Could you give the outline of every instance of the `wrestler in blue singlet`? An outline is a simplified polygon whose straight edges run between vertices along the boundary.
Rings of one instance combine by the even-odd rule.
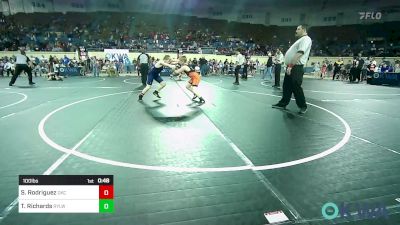
[[[149,85],[153,85],[152,84],[155,79],[158,83],[161,83],[163,80],[160,75],[161,71],[165,68],[162,66],[159,68],[158,68],[154,66],[153,66],[149,72],[147,78],[147,82],[145,82]]]

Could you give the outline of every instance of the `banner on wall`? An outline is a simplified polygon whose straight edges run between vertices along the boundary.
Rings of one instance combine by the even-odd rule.
[[[104,49],[105,57],[108,60],[112,61],[116,61],[123,62],[128,60],[129,62],[129,57],[128,52],[129,54],[129,49]]]
[[[83,71],[81,67],[60,67],[59,70],[60,75],[63,76],[76,76],[83,75],[82,73]]]
[[[372,75],[368,75],[367,78],[367,82],[368,84],[377,85],[387,84],[390,85],[400,85],[400,73],[393,73],[389,72],[385,73],[377,72]]]

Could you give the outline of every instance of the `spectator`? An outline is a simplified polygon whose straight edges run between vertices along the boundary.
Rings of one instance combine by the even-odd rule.
[[[202,56],[199,60],[200,72],[201,76],[206,76],[208,67],[207,66],[207,60],[203,57]]]

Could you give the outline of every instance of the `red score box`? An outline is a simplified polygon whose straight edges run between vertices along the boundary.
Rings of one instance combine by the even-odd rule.
[[[113,185],[100,185],[99,188],[99,199],[112,199],[114,198],[114,194]]]

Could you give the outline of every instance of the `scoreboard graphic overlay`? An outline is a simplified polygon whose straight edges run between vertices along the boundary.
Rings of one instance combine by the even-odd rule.
[[[19,213],[114,213],[114,196],[113,175],[27,175],[19,175]]]

